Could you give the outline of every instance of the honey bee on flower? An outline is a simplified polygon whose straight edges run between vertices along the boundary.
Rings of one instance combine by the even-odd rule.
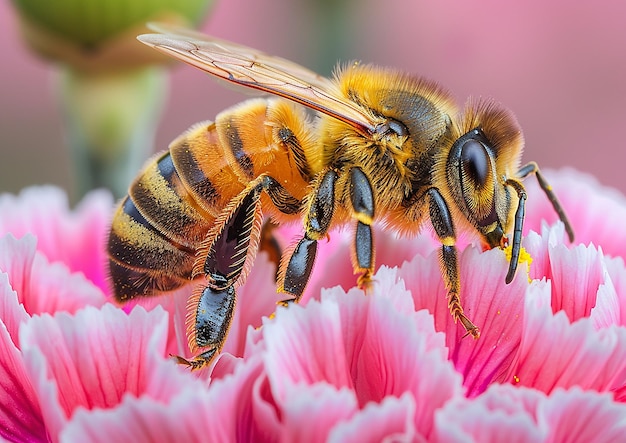
[[[375,265],[374,222],[405,235],[416,235],[428,219],[440,244],[440,262],[451,314],[476,339],[480,329],[465,315],[461,301],[459,261],[455,244],[458,230],[465,229],[477,234],[486,248],[511,246],[511,259],[506,281],[512,282],[520,255],[526,196],[521,180],[534,174],[573,240],[573,231],[554,193],[534,161],[519,167],[523,141],[519,126],[510,112],[490,101],[469,101],[464,111],[459,113],[449,94],[437,84],[397,70],[358,63],[347,64],[330,80],[289,61],[189,31],[157,28],[160,33],[139,36],[141,42],[229,82],[271,94],[266,98],[249,99],[218,114],[213,121],[196,124],[169,145],[169,150],[153,159],[136,179],[114,216],[108,246],[110,275],[118,302],[169,292],[193,282],[195,288],[188,302],[188,342],[196,358],[178,360],[198,369],[212,361],[224,344],[236,301],[236,290],[245,280],[258,249],[265,218],[280,223],[302,220],[303,233],[295,245],[283,253],[278,276],[279,290],[288,297],[283,303],[299,301],[310,277],[319,242],[334,226],[353,225],[352,261],[360,288],[369,288]]]

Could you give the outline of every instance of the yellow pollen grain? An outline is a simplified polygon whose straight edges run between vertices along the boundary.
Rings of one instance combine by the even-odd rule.
[[[533,259],[531,255],[525,250],[522,246],[520,249],[520,253],[518,261],[518,264],[525,263],[527,264],[527,277],[529,282],[533,281],[530,276],[530,269]],[[509,244],[504,250],[507,261],[511,262],[510,261],[512,257],[512,244]]]
[[[516,384],[520,382],[520,378],[516,375],[514,375],[513,378],[514,383],[516,383]]]

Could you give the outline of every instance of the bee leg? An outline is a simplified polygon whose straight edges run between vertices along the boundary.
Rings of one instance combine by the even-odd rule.
[[[213,227],[209,232],[199,251],[194,267],[193,277],[205,276],[206,284],[198,286],[189,299],[187,307],[187,334],[190,350],[195,354],[200,351],[191,361],[178,357],[178,362],[189,365],[193,369],[198,369],[210,363],[221,349],[226,338],[233,314],[236,300],[235,288],[244,280],[257,251],[260,234],[262,217],[260,195],[264,188],[264,175],[254,180],[238,195],[231,201],[218,217]]]
[[[207,282],[207,286],[200,286],[192,294],[188,302],[187,331],[189,346],[193,353],[200,351],[191,361],[178,356],[179,363],[187,364],[193,369],[199,369],[209,364],[223,347],[233,315],[236,302],[236,287],[245,279],[251,263],[256,255],[260,240],[262,216],[260,194],[265,190],[279,210],[289,214],[298,213],[302,203],[292,196],[274,179],[265,174],[254,179],[240,194],[233,198],[219,216],[199,251],[198,257],[194,266],[193,277],[204,276]]]
[[[176,357],[179,363],[187,365],[193,370],[199,369],[211,363],[223,346],[227,336],[236,303],[236,292],[233,284],[222,288],[215,288],[210,286],[198,287],[198,293],[191,296],[197,300],[195,311],[189,311],[188,319],[193,318],[193,345],[189,347],[194,350],[202,349],[201,353],[197,354],[193,359],[189,360],[182,357]],[[213,276],[213,280],[218,280],[220,276]]]
[[[302,206],[302,201],[294,197],[278,182],[270,176],[263,177],[263,186],[275,207],[280,211],[285,214],[291,215],[299,213]],[[279,277],[280,259],[282,255],[282,250],[272,232],[279,226],[270,219],[268,219],[264,224],[261,231],[260,249],[268,253],[270,260],[276,264],[276,281]]]
[[[514,218],[514,227],[510,262],[508,271],[505,279],[505,283],[508,284],[512,282],[516,272],[521,251],[522,234],[525,212],[525,204],[527,197],[527,195],[523,186],[519,181],[509,180],[505,182],[516,190],[518,197],[518,206]]]
[[[440,261],[444,282],[448,292],[448,306],[451,314],[456,322],[460,321],[468,333],[477,339],[480,334],[479,330],[464,313],[460,299],[460,286],[459,269],[456,245],[456,238],[452,218],[445,200],[436,188],[430,188],[427,192],[429,199],[429,210],[431,221],[437,236],[442,244],[440,255]]]
[[[567,217],[564,210],[552,188],[543,175],[536,162],[531,162],[519,169],[518,174],[522,179],[526,178],[529,174],[534,174],[541,188],[545,193],[552,205],[559,218],[564,225],[569,238],[570,242],[574,242],[574,232],[572,226]],[[515,182],[513,179],[506,182],[508,183]]]
[[[305,219],[305,232],[303,237],[281,264],[281,270],[279,274],[279,290],[293,296],[294,300],[285,300],[283,304],[293,301],[298,302],[303,293],[311,273],[317,250],[317,241],[326,235],[334,212],[335,204],[335,187],[338,175],[335,171],[328,169],[314,186],[313,196],[308,203],[308,208]]]
[[[273,231],[279,226],[269,218],[268,220],[264,222],[261,231],[259,245],[259,250],[266,252],[271,263],[276,264],[276,270],[275,279],[278,279],[278,269],[280,262],[280,258],[282,254],[282,249],[273,233]]]
[[[355,167],[350,170],[349,192],[354,216],[357,220],[353,249],[353,260],[355,272],[360,274],[357,281],[359,287],[367,290],[371,284],[372,276],[374,269],[375,252],[371,225],[373,221],[374,213],[374,198],[372,188],[369,180],[360,168]]]

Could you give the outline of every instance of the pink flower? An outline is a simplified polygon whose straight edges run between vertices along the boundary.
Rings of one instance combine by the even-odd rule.
[[[4,393],[0,415],[0,435],[7,439],[69,441],[443,441],[562,441],[574,436],[583,441],[615,441],[626,433],[626,295],[625,242],[609,233],[626,214],[625,200],[572,171],[549,176],[583,242],[568,245],[561,224],[550,225],[543,221],[545,198],[530,180],[524,246],[534,259],[529,269],[523,264],[511,285],[503,283],[508,264],[501,250],[483,251],[463,240],[460,256],[463,307],[482,331],[480,339],[463,338],[464,330],[449,315],[437,257],[437,244],[426,235],[413,240],[398,240],[387,232],[376,231],[378,269],[371,296],[353,288],[355,280],[349,261],[349,233],[332,233],[330,242],[321,244],[315,273],[303,304],[277,309],[275,318],[267,319],[281,295],[275,293],[274,268],[261,253],[245,285],[238,290],[238,311],[222,355],[211,369],[195,375],[175,365],[166,354],[185,351],[181,327],[188,288],[160,300],[171,315],[168,321],[162,308],[134,309],[127,313],[106,303],[97,287],[61,265],[27,257],[44,255],[36,251],[34,237],[1,239],[0,267],[2,362],[0,378]],[[64,272],[55,285],[38,281],[56,266]],[[64,293],[65,302],[41,302],[50,287]],[[282,233],[287,239],[300,229],[296,227]],[[583,195],[588,212],[577,205]]]
[[[112,212],[113,199],[109,193],[104,191],[92,191],[80,203],[74,211],[69,212],[67,195],[63,191],[50,185],[26,188],[17,196],[6,194],[0,195],[0,236],[10,232],[15,237],[20,238],[29,232],[37,236],[37,250],[51,262],[61,261],[73,272],[81,272],[93,283],[107,293],[109,289],[106,281],[104,244]]]

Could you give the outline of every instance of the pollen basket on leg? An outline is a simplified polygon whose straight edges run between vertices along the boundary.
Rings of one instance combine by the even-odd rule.
[[[194,275],[205,275],[214,289],[221,289],[234,284],[241,277],[246,277],[250,263],[256,254],[261,228],[262,217],[261,212],[260,195],[262,188],[260,178],[255,184],[238,195],[225,209],[208,236],[199,253],[194,270]],[[223,277],[224,281],[215,280],[215,276]]]
[[[219,290],[201,286],[196,288],[188,301],[188,305],[186,322],[188,343],[191,352],[195,354],[200,348],[207,348],[216,350],[210,356],[214,356],[222,347],[227,335],[234,312],[236,301],[236,292],[232,286]]]

